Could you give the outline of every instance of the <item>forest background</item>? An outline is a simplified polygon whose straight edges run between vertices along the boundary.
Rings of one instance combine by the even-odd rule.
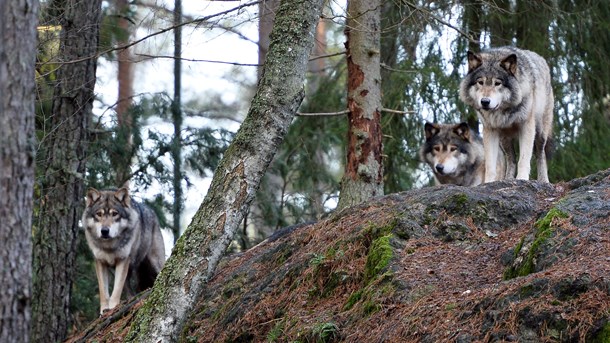
[[[86,173],[76,175],[88,187],[119,187],[128,182],[131,191],[156,210],[164,227],[178,236],[189,221],[188,204],[198,207],[206,191],[205,180],[211,176],[244,117],[256,88],[277,1],[233,2],[185,2],[185,13],[176,12],[172,2],[115,0],[102,2],[99,42],[95,46],[98,75],[94,107],[84,122],[89,132],[85,162]],[[477,117],[458,100],[458,84],[465,71],[465,52],[491,46],[514,45],[540,53],[551,66],[555,99],[554,155],[549,166],[549,178],[554,184],[610,167],[610,69],[606,66],[610,51],[610,4],[605,1],[457,1],[447,2],[390,0],[381,4],[381,73],[384,110],[380,120],[383,136],[384,194],[394,193],[431,184],[430,171],[418,160],[417,151],[423,140],[423,122],[466,122],[478,128]],[[305,100],[260,186],[230,251],[249,249],[279,228],[322,218],[336,207],[347,150],[346,90],[347,72],[344,43],[345,3],[328,1],[316,32],[316,42],[307,76]],[[72,62],[58,59],[61,25],[70,15],[63,0],[43,1],[39,10],[36,111],[37,148],[34,217],[34,275],[42,275],[43,250],[54,244],[43,231],[50,226],[48,214],[50,181],[62,184],[66,179],[48,177],[72,160],[46,145],[56,135],[71,132],[64,121],[56,122],[53,115],[58,66]],[[72,233],[77,259],[68,277],[73,286],[64,292],[71,305],[66,317],[76,330],[97,316],[97,286],[82,230]],[[35,278],[33,311],[35,324],[47,299],[38,299]],[[84,189],[74,191],[75,204],[84,198]],[[231,50],[230,55],[205,53]]]

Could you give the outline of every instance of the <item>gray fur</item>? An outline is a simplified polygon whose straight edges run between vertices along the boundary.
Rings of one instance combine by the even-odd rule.
[[[90,189],[87,194],[87,205],[83,214],[82,221],[85,231],[85,236],[96,261],[96,271],[100,295],[100,312],[112,308],[118,304],[124,285],[128,295],[132,295],[135,291],[139,291],[151,287],[157,275],[163,267],[165,259],[165,254],[163,238],[156,215],[150,208],[131,199],[127,189],[123,188],[117,190],[98,190]],[[116,269],[112,296],[108,296],[108,270],[111,266]]]
[[[486,164],[485,183],[504,177],[514,177],[509,173],[514,170],[514,159],[511,144],[511,139],[516,138],[519,143],[519,158],[517,168],[517,178],[529,179],[531,157],[534,146],[538,164],[538,180],[548,182],[548,178],[545,148],[552,134],[553,109],[554,104],[549,67],[544,59],[534,52],[513,47],[501,47],[483,51],[479,53],[468,52],[468,73],[460,83],[460,97],[463,102],[475,109],[483,125],[483,136]],[[498,175],[493,162],[500,153],[500,147],[507,153],[507,175]]]
[[[426,141],[420,148],[420,159],[431,167],[437,184],[454,184],[464,186],[475,186],[483,182],[484,170],[484,156],[483,145],[480,136],[470,129],[467,123],[455,124],[448,124],[426,123],[425,128]]]

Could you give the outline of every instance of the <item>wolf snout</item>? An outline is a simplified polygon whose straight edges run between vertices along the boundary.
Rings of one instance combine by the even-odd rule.
[[[490,108],[491,100],[490,98],[482,98],[480,101],[481,105],[483,109],[488,109]]]
[[[443,174],[444,169],[444,165],[442,164],[438,164],[435,166],[435,170],[436,169],[438,173]]]
[[[109,227],[102,227],[101,232],[101,237],[104,238],[110,238],[110,231]]]

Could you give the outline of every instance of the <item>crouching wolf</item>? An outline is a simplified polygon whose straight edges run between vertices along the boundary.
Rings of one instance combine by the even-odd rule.
[[[424,127],[425,131],[425,142],[420,148],[420,158],[432,168],[435,178],[436,184],[454,184],[464,186],[475,186],[482,183],[485,169],[483,144],[481,138],[475,132],[471,130],[467,123],[455,124],[439,124],[427,122]]]
[[[89,189],[86,199],[86,207],[84,211],[82,220],[88,245],[94,255],[96,274],[98,282],[100,303],[100,315],[106,310],[114,308],[119,303],[124,286],[128,296],[152,286],[165,261],[164,243],[157,218],[154,212],[144,205],[132,200],[126,188],[116,190],[103,190]],[[110,266],[115,268],[113,291],[110,296],[108,288]],[[134,280],[133,288],[130,279]]]
[[[505,150],[507,161],[507,177],[514,177],[514,151],[512,137],[518,138],[519,152],[516,178],[521,179],[529,179],[531,158],[534,149],[537,160],[538,180],[548,182],[547,161],[547,145],[552,133],[554,101],[549,68],[545,60],[534,52],[511,47],[500,47],[476,53],[468,52],[468,71],[460,85],[460,99],[475,109],[483,125],[483,139],[485,155],[485,183],[496,180],[498,175],[494,161],[496,161],[501,148]]]

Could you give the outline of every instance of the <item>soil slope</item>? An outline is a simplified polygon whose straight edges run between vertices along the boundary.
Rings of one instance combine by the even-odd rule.
[[[183,342],[492,342],[508,341],[529,342],[610,342],[610,169],[589,177],[555,185],[516,180],[498,182],[471,188],[447,185],[388,195],[332,215],[321,221],[282,229],[259,245],[243,253],[227,257],[218,270],[183,333]],[[119,342],[126,333],[133,313],[141,304],[134,302],[102,318],[71,340],[87,339],[102,342]]]

